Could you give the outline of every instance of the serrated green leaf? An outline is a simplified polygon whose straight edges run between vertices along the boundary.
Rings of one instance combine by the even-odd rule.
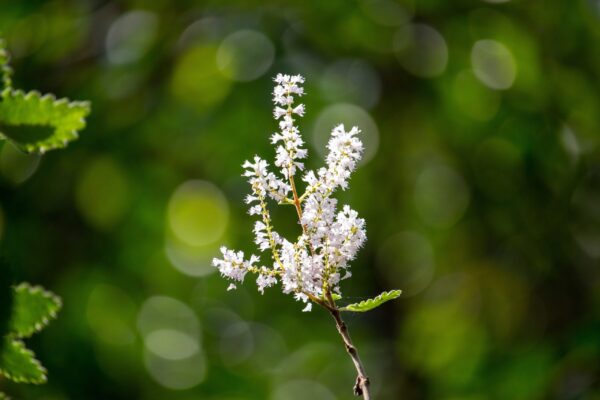
[[[25,152],[35,152],[44,153],[45,151],[64,147],[71,141],[78,137],[78,131],[85,127],[85,117],[90,113],[90,104],[86,102],[71,102],[67,99],[57,99],[52,95],[42,95],[36,91],[26,93],[19,90],[5,90],[2,94],[2,100],[0,104],[0,131],[2,136],[12,141]]]
[[[61,307],[61,301],[59,297],[48,291],[38,286],[31,286],[25,282],[14,287],[13,310],[9,326],[9,331],[10,335],[20,338],[28,337],[44,328],[52,319],[56,318],[57,313]]]
[[[374,298],[366,300],[356,303],[350,304],[340,309],[341,311],[364,312],[371,310],[381,305],[386,302],[397,298],[401,295],[402,291],[400,290],[391,290],[393,291],[384,292]]]
[[[42,384],[46,382],[46,370],[36,358],[34,354],[31,350],[27,349],[22,341],[6,337],[0,350],[0,374],[13,381],[18,383],[23,382],[23,383]]]

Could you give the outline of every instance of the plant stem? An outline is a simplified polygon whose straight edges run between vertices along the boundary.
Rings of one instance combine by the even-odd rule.
[[[342,338],[347,352],[350,356],[353,362],[357,372],[357,378],[353,389],[356,396],[362,396],[364,400],[371,400],[369,384],[370,383],[357,350],[352,341],[347,326],[341,317],[340,312],[335,303],[327,286],[325,292],[327,301],[322,301],[309,294],[310,299],[327,309],[334,319],[336,324],[337,329]],[[288,169],[288,174],[293,195],[293,203],[296,209],[300,224],[304,232],[308,237],[308,231],[306,227],[302,222],[302,210],[301,201],[298,195],[291,169]],[[310,251],[314,256],[314,250],[309,242]]]
[[[358,354],[358,352],[351,339],[347,326],[341,317],[340,312],[337,308],[333,308],[327,307],[327,309],[335,320],[337,329],[342,338],[347,352],[350,356],[353,362],[357,372],[357,378],[354,387],[354,394],[357,396],[362,396],[366,400],[371,400],[370,390],[369,385],[370,383],[361,360]]]

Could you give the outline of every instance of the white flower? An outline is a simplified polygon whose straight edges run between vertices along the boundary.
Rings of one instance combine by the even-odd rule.
[[[300,85],[304,82],[304,78],[299,75],[294,76],[278,74],[274,81],[277,83],[273,93],[273,102],[275,103],[274,114],[275,119],[279,120],[279,127],[281,132],[272,134],[271,141],[274,144],[281,143],[277,148],[277,153],[275,163],[276,166],[280,167],[282,174],[288,179],[295,174],[297,168],[301,170],[305,167],[299,160],[306,158],[307,154],[306,150],[302,148],[304,143],[299,134],[299,130],[294,123],[293,114],[303,116],[305,112],[305,108],[302,103],[294,107],[294,95],[301,96],[305,93]]]
[[[270,287],[277,283],[277,279],[273,276],[269,274],[269,271],[265,268],[267,267],[263,267],[260,272],[256,281],[257,282],[258,290],[262,293],[260,294],[264,294],[264,290],[266,287]]]
[[[236,252],[228,249],[223,246],[220,250],[223,257],[222,259],[214,258],[212,264],[219,269],[221,275],[237,281],[243,282],[246,273],[250,270],[254,268],[254,264],[260,260],[256,255],[251,255],[250,260],[244,260],[244,253],[241,251]]]
[[[248,179],[253,192],[244,199],[249,206],[249,214],[260,218],[254,224],[255,243],[260,251],[269,251],[273,262],[271,267],[254,265],[260,260],[254,254],[246,261],[243,253],[221,248],[223,258],[212,261],[224,277],[242,282],[247,273],[255,273],[258,290],[264,294],[264,289],[280,282],[284,293],[294,295],[295,299],[306,304],[303,311],[310,311],[312,307],[311,299],[323,298],[325,293],[341,294],[339,282],[352,276],[349,265],[366,240],[365,221],[346,204],[337,212],[337,200],[331,197],[337,188],[346,189],[351,174],[355,169],[363,151],[362,142],[358,139],[359,129],[355,126],[347,132],[341,123],[333,129],[327,147],[326,166],[316,171],[306,171],[302,179],[307,185],[304,194],[298,195],[294,180],[297,170],[305,169],[301,161],[308,155],[293,116],[305,115],[305,106],[301,104],[295,105],[295,98],[304,95],[303,77],[278,74],[275,79],[276,84],[273,92],[274,118],[278,121],[279,131],[271,135],[271,142],[275,147],[275,166],[279,167],[283,179],[268,171],[269,163],[257,156],[243,164],[244,174]],[[281,204],[291,204],[296,206],[302,231],[294,243],[280,236],[273,227],[267,202],[269,198]],[[235,289],[235,284],[231,284],[227,290]]]

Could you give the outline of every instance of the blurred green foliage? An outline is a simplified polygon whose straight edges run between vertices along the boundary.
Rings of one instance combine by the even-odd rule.
[[[345,300],[358,303],[368,294],[400,287],[403,296],[368,315],[353,315],[347,320],[371,378],[376,399],[600,399],[600,112],[600,8],[596,0],[554,2],[395,0],[261,2],[255,1],[28,1],[1,2],[0,28],[13,56],[14,87],[93,101],[94,108],[83,136],[63,152],[41,156],[23,154],[7,143],[0,150],[0,233],[18,278],[42,284],[63,297],[64,308],[58,320],[28,342],[49,370],[48,384],[40,387],[15,386],[1,380],[0,389],[20,398],[53,399],[350,399],[354,373],[328,315],[317,311],[302,314],[297,304],[273,290],[259,295],[250,281],[232,295],[209,264],[222,241],[238,247],[251,243],[251,223],[242,200],[248,189],[241,175],[241,162],[257,153],[268,159],[273,152],[267,137],[277,127],[270,114],[271,77],[278,72],[301,73],[307,77],[307,115],[300,124],[315,161],[334,122],[359,123],[367,148],[365,164],[358,170],[342,200],[351,204],[367,221],[369,240],[353,267],[354,276],[345,287]],[[298,233],[292,210],[274,210],[274,222],[287,235]]]

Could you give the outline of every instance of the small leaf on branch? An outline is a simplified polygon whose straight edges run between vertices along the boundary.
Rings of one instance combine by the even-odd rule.
[[[61,307],[61,301],[59,297],[48,291],[38,286],[31,286],[25,282],[14,287],[14,305],[9,327],[10,334],[16,337],[21,338],[28,337],[44,328],[52,319],[56,318],[57,313]]]
[[[70,101],[66,99],[57,99],[52,95],[42,95],[38,92],[34,91],[26,93],[19,90],[4,90],[0,103],[0,136],[9,139],[25,152],[34,152],[43,153],[48,150],[65,147],[71,141],[78,137],[78,131],[85,127],[85,117],[90,113],[90,106],[88,102]]]
[[[340,311],[365,312],[369,311],[383,304],[388,301],[398,298],[402,292],[401,290],[391,290],[393,291],[384,292],[374,298],[366,300],[356,303],[350,304],[340,309]]]
[[[13,381],[19,383],[23,383],[42,384],[46,382],[46,370],[35,357],[34,353],[31,350],[27,349],[22,341],[5,337],[0,350],[0,374]]]

